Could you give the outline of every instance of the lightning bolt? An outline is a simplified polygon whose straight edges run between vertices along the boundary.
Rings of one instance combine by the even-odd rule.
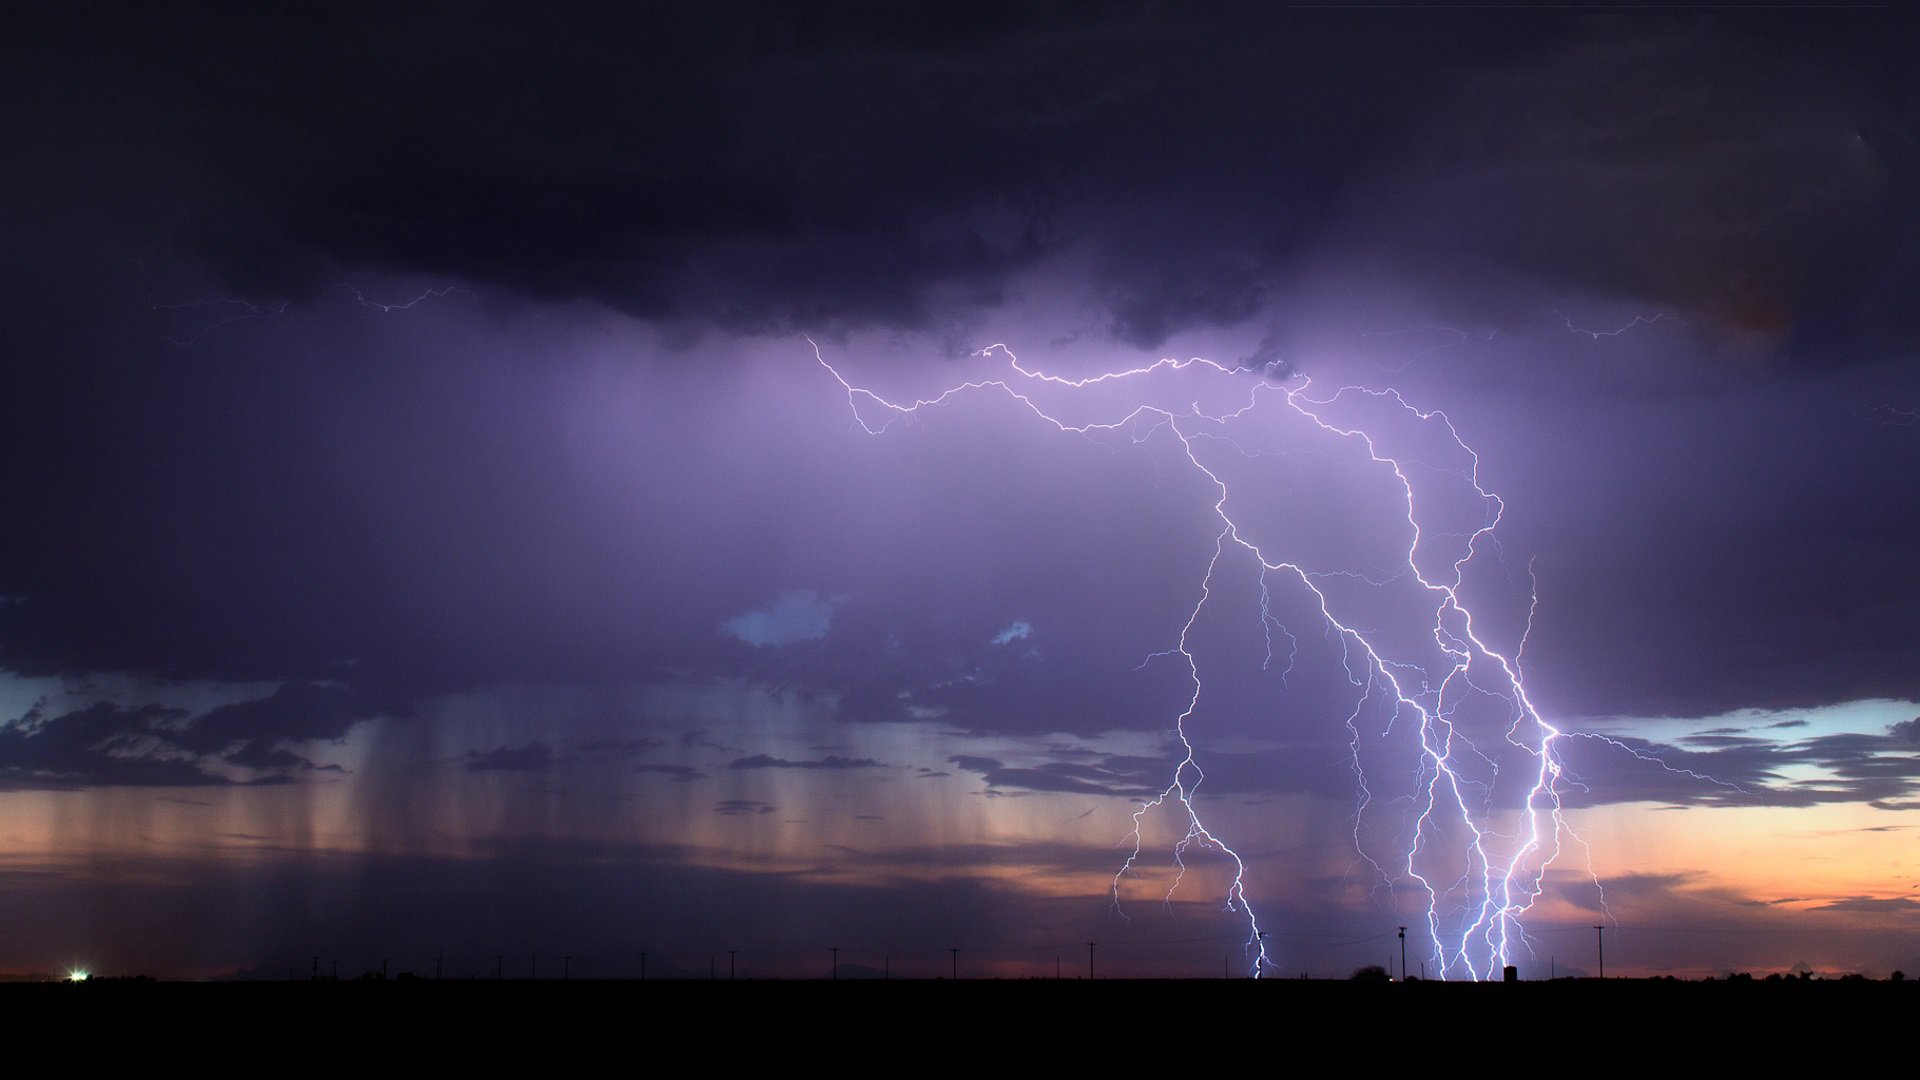
[[[224,327],[242,321],[275,318],[286,314],[290,305],[284,302],[260,303],[237,298],[224,297],[215,299],[168,303],[150,302],[149,309],[168,322],[177,322],[186,327],[185,336],[163,331],[154,331],[159,338],[183,349],[194,345],[207,336]]]
[[[1638,326],[1651,326],[1663,321],[1679,321],[1672,316],[1662,313],[1656,313],[1652,316],[1634,315],[1630,320],[1611,330],[1598,330],[1575,325],[1572,317],[1555,308],[1549,308],[1548,312],[1560,319],[1568,332],[1585,337],[1590,340],[1597,340],[1603,337],[1618,337]]]
[[[227,326],[244,321],[279,318],[288,315],[294,305],[286,301],[263,302],[222,295],[214,298],[174,302],[149,301],[147,306],[162,323],[164,328],[154,331],[156,336],[178,347],[188,348]],[[359,306],[385,313],[410,310],[423,302],[470,291],[457,285],[428,287],[409,300],[385,302],[371,299],[354,283],[337,282],[335,287],[349,294]]]
[[[1874,405],[1867,413],[1871,423],[1881,426],[1913,427],[1920,423],[1920,408],[1906,407],[1883,403]]]
[[[1687,778],[1701,783],[1720,787],[1748,796],[1757,794],[1737,783],[1720,779],[1711,775],[1686,768],[1672,765],[1656,755],[1635,747],[1623,741],[1596,732],[1568,732],[1568,736],[1594,740],[1643,762],[1653,765],[1670,774]]]
[[[1247,890],[1247,861],[1206,823],[1197,797],[1207,779],[1188,727],[1206,699],[1194,628],[1217,598],[1219,570],[1231,560],[1250,560],[1259,575],[1258,616],[1271,666],[1277,627],[1290,643],[1287,674],[1298,657],[1299,639],[1272,614],[1273,586],[1283,585],[1320,618],[1327,639],[1338,642],[1354,705],[1345,720],[1359,796],[1353,820],[1355,845],[1390,894],[1401,885],[1424,906],[1428,954],[1442,978],[1494,977],[1528,944],[1522,921],[1538,900],[1565,838],[1584,848],[1562,817],[1561,730],[1543,718],[1527,692],[1518,657],[1532,626],[1534,590],[1530,590],[1525,632],[1510,656],[1483,634],[1465,596],[1468,568],[1492,539],[1506,507],[1480,480],[1480,462],[1443,411],[1414,408],[1395,391],[1346,386],[1320,397],[1302,373],[1251,371],[1200,358],[1170,359],[1073,380],[1028,368],[1003,344],[973,354],[1006,365],[1000,373],[959,382],[930,397],[896,401],[848,380],[809,338],[817,362],[842,386],[855,421],[870,435],[964,395],[998,394],[1063,434],[1120,438],[1134,444],[1168,437],[1211,491],[1212,553],[1197,578],[1192,606],[1170,647],[1144,659],[1182,665],[1190,691],[1171,727],[1181,755],[1164,789],[1134,808],[1129,850],[1112,881],[1113,906],[1142,855],[1146,819],[1170,811],[1182,832],[1171,853],[1177,870],[1166,899],[1183,884],[1187,853],[1196,847],[1224,854],[1234,870],[1223,905],[1245,919],[1252,976],[1275,966]],[[1260,424],[1296,427],[1328,448],[1343,446],[1395,492],[1392,531],[1406,541],[1393,567],[1318,566],[1287,554],[1250,519],[1233,495],[1229,464],[1256,458],[1239,433]],[[1224,387],[1229,408],[1156,404],[1143,391],[1175,378]],[[1378,784],[1364,761],[1368,754],[1397,740],[1411,748],[1410,782]],[[1138,383],[1143,396],[1122,399],[1100,419],[1071,421],[1042,398],[1099,399]],[[1450,483],[1469,509],[1470,524],[1447,531],[1423,486]],[[1375,627],[1361,597],[1391,593],[1412,606],[1418,617]],[[1393,851],[1376,859],[1368,824],[1400,814]],[[1352,418],[1377,413],[1387,428]],[[1414,435],[1387,438],[1393,424]]]
[[[454,293],[467,293],[467,290],[456,285],[428,288],[412,299],[402,302],[382,302],[368,299],[358,287],[348,282],[339,282],[338,287],[349,292],[357,303],[363,307],[376,309],[384,313],[388,313],[398,310],[408,310],[429,299],[443,298]]]

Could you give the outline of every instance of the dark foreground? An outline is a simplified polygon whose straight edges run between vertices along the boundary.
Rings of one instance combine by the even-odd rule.
[[[1906,1032],[1920,1009],[1920,982],[1568,980],[1503,985],[1424,982],[1381,984],[1312,980],[611,981],[503,980],[170,983],[135,980],[0,985],[0,1010],[12,1032],[71,1049],[75,1066],[168,1060],[185,1040],[202,1052],[270,1053],[283,1062],[386,1064],[401,1067],[515,1062],[559,1066],[581,1054],[616,1054],[636,1062],[686,1054],[737,1064],[828,1058],[882,1065],[903,1053],[1089,1063],[1286,1060],[1303,1047],[1345,1046],[1357,1068],[1436,1056],[1461,1064],[1470,1058],[1545,1053],[1652,1063],[1764,1063],[1787,1046],[1809,1051],[1808,1035],[1824,1031],[1825,1054],[1837,1068],[1877,1040],[1831,1039],[1831,1032]]]

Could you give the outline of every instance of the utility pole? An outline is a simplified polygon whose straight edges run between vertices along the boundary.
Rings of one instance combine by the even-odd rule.
[[[1094,979],[1094,949],[1097,943],[1090,940],[1087,944],[1089,951],[1089,980]]]
[[[959,950],[955,947],[950,949],[952,963],[951,972],[951,977],[957,981],[957,955]]]
[[[1604,979],[1604,939],[1603,935],[1604,925],[1595,925],[1599,973],[1599,978]]]
[[[837,955],[840,950],[838,947],[830,947],[830,951],[832,955],[832,979],[837,981]]]
[[[563,981],[570,981],[570,955],[563,955]]]
[[[1398,927],[1398,933],[1401,955],[1400,966],[1401,982],[1406,981],[1408,973],[1406,959],[1406,932],[1407,928],[1403,925]]]
[[[736,977],[736,950],[729,948],[729,980],[734,981]]]

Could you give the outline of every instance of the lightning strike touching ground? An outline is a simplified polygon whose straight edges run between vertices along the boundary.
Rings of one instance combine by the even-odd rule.
[[[1571,836],[1562,817],[1561,730],[1543,718],[1528,695],[1518,658],[1533,616],[1532,589],[1518,602],[1525,614],[1509,651],[1470,605],[1476,563],[1501,520],[1505,504],[1480,484],[1480,461],[1442,411],[1416,409],[1395,391],[1348,386],[1317,397],[1307,376],[1236,369],[1203,358],[1169,359],[1074,380],[1028,368],[1003,344],[973,354],[1006,363],[1004,373],[962,381],[928,397],[898,402],[849,380],[814,345],[816,359],[842,386],[856,421],[869,435],[966,395],[997,395],[1063,434],[1136,446],[1167,439],[1212,497],[1192,510],[1210,522],[1211,556],[1194,570],[1193,603],[1168,648],[1141,661],[1178,663],[1188,681],[1183,708],[1171,719],[1178,760],[1163,790],[1138,804],[1112,889],[1114,907],[1142,856],[1146,821],[1171,812],[1178,832],[1169,900],[1182,884],[1191,850],[1216,850],[1233,870],[1222,901],[1244,920],[1251,975],[1277,968],[1248,890],[1248,860],[1208,824],[1198,797],[1207,778],[1191,728],[1203,710],[1235,707],[1208,698],[1198,625],[1227,598],[1226,567],[1239,563],[1259,582],[1252,609],[1264,636],[1263,669],[1275,667],[1274,628],[1289,642],[1283,680],[1302,662],[1300,638],[1273,610],[1280,600],[1320,621],[1351,705],[1344,721],[1358,794],[1352,835],[1378,890],[1413,907],[1426,928],[1425,952],[1441,977],[1482,979],[1498,975],[1528,944],[1522,921],[1542,895],[1546,874]],[[1309,510],[1260,497],[1277,455],[1320,461],[1338,477],[1330,506],[1363,518],[1370,534],[1345,548],[1312,542],[1297,526]]]

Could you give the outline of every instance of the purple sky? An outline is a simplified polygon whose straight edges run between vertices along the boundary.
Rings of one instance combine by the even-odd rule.
[[[1284,410],[1287,389],[1389,388],[1447,418],[1505,512],[1460,587],[1489,650],[1521,656],[1532,719],[1555,727],[1568,829],[1511,959],[1529,976],[1589,967],[1594,923],[1616,926],[1609,971],[1917,970],[1920,663],[1917,106],[1904,10],[1519,12],[1014,4],[955,9],[772,6],[131,11],[77,4],[0,16],[7,132],[0,494],[0,907],[0,974],[89,966],[170,974],[305,973],[313,955],[490,974],[493,956],[576,958],[595,974],[696,971],[730,948],[757,974],[818,974],[832,945],[847,963],[931,976],[962,946],[975,974],[1045,974],[1098,938],[1107,971],[1196,975],[1249,970],[1228,856],[1201,843],[1168,901],[1184,819],[1144,817],[1139,874],[1112,884],[1134,842],[1132,813],[1171,782],[1192,683],[1177,652],[1183,626],[1207,691],[1189,721],[1207,828],[1236,851],[1275,972],[1337,975],[1397,956],[1396,925],[1439,967],[1420,887],[1390,855],[1416,834],[1423,770],[1416,729],[1350,680],[1353,640],[1327,627],[1298,580],[1261,579],[1244,552],[1215,564],[1217,472],[1246,536],[1313,569],[1345,625],[1410,657],[1434,644],[1407,562],[1406,492],[1363,449]],[[1326,408],[1409,466],[1431,577],[1489,520],[1445,424],[1353,394]],[[894,420],[833,375],[901,402],[1013,373],[1001,344],[1031,370],[1073,379],[1195,356],[1217,363],[1035,398],[1074,426],[1160,409],[1116,432],[1069,434],[990,386]],[[1504,829],[1531,756],[1509,746],[1475,791]],[[1504,714],[1482,693],[1459,722],[1498,745]]]

